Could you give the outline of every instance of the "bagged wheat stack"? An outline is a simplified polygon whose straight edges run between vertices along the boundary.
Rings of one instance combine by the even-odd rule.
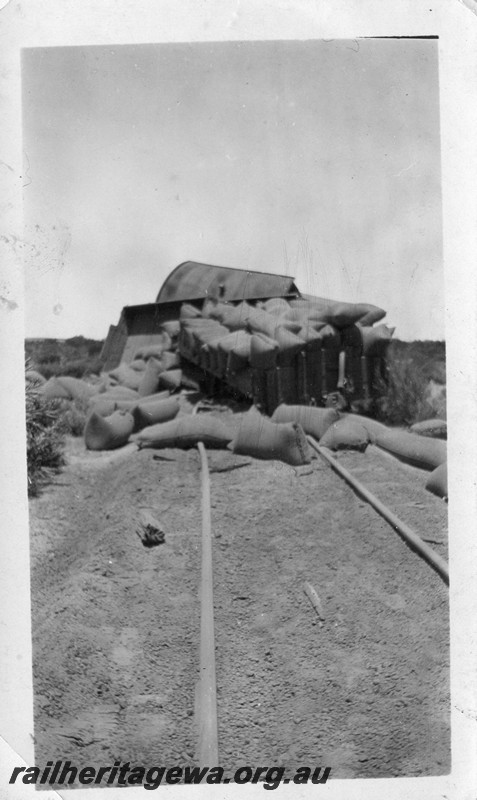
[[[130,364],[130,369],[131,369],[137,372],[143,372],[146,368],[147,365],[145,360],[142,358],[135,358]]]
[[[300,298],[289,301],[290,308],[298,310],[309,317],[313,316],[318,319],[328,322],[331,316],[333,301],[322,298],[315,297],[312,299]]]
[[[203,302],[201,309],[202,317],[207,318],[218,319],[224,311],[222,310],[226,308],[226,304],[217,300],[216,298],[211,298],[207,297]]]
[[[230,330],[237,330],[246,328],[249,312],[253,307],[244,302],[236,306],[226,303],[207,299],[204,303],[202,311],[204,317],[217,321],[224,325]]]
[[[278,352],[278,343],[273,339],[262,334],[252,334],[250,341],[250,364],[252,368],[257,369],[264,370],[273,368],[276,364]]]
[[[361,333],[363,344],[363,351],[365,356],[381,356],[385,354],[387,348],[391,341],[395,328],[391,328],[384,324],[373,327],[360,326],[359,329]]]
[[[222,315],[220,321],[231,331],[241,330],[247,328],[250,312],[253,307],[244,301],[236,306],[228,306],[226,311]]]
[[[170,370],[180,366],[180,355],[176,352],[168,351],[164,351],[161,358],[161,364],[164,371]]]
[[[433,470],[445,462],[447,458],[447,452],[446,443],[437,439],[432,439],[403,431],[388,429],[384,432],[376,433],[375,442],[377,446],[391,453],[399,459],[414,466],[429,470]]]
[[[135,354],[135,358],[141,358],[146,361],[150,358],[160,358],[164,351],[171,349],[171,338],[164,330],[159,333],[154,334],[154,344],[146,345],[137,350]]]
[[[274,338],[278,345],[278,353],[277,360],[279,364],[288,364],[304,347],[304,342],[301,338],[282,326],[278,326],[275,330]]]
[[[365,427],[358,422],[354,421],[350,416],[346,418],[342,418],[332,424],[320,439],[319,444],[334,451],[345,449],[350,449],[364,452],[369,444],[369,435]]]
[[[263,307],[266,312],[274,315],[278,315],[285,314],[290,308],[289,303],[283,298],[270,298],[263,303]]]
[[[286,320],[282,317],[277,317],[278,326],[294,334],[298,335],[300,330],[301,330],[302,326],[301,322],[297,320],[293,321],[294,320]]]
[[[103,417],[93,411],[87,419],[84,432],[84,438],[87,449],[92,450],[106,450],[115,449],[126,444],[134,428],[134,418],[128,411],[115,411],[110,417]]]
[[[300,424],[304,431],[319,441],[333,423],[335,423],[340,419],[339,414],[334,408],[321,408],[312,406],[298,405],[291,405],[281,404],[275,410],[271,418],[272,422],[279,423],[283,423],[294,422]]]
[[[169,398],[159,400],[139,403],[135,406],[132,412],[135,423],[135,429],[139,430],[147,426],[165,422],[175,418],[179,411],[179,403],[177,397],[167,397]]]
[[[175,319],[177,320],[172,320],[162,323],[162,327],[164,331],[168,334],[172,342],[172,343],[176,342],[180,332],[180,319]]]
[[[219,366],[223,371],[236,372],[247,367],[250,358],[251,346],[251,335],[244,330],[237,330],[225,336],[218,341],[217,345],[219,353]]]
[[[175,391],[180,388],[182,381],[182,369],[171,370],[162,372],[159,376],[159,387],[170,390],[171,392]]]
[[[320,327],[319,332],[322,338],[323,343],[322,345],[323,349],[330,350],[339,350],[341,346],[341,340],[339,331],[336,328],[329,324],[324,325],[326,326]]]
[[[191,448],[201,442],[207,447],[216,449],[225,448],[232,439],[233,433],[225,426],[223,422],[209,415],[202,415],[198,414],[185,416],[146,428],[135,437],[135,441],[139,444],[140,448],[153,448],[157,449],[169,447],[175,447],[185,449]]]
[[[440,419],[432,419],[414,423],[410,428],[410,432],[423,436],[442,439],[447,439],[447,421]]]
[[[307,350],[311,351],[320,350],[325,337],[323,336],[322,331],[325,328],[330,328],[325,322],[319,323],[307,319],[305,323],[297,332],[297,336],[304,341],[307,346]]]
[[[369,304],[359,303],[361,304],[357,304],[362,311],[363,311],[363,315],[357,320],[356,324],[360,326],[371,326],[382,319],[386,316],[386,311],[376,306]]]
[[[180,312],[180,320],[185,320],[187,319],[200,317],[202,316],[201,311],[194,306],[185,302],[181,307]]]
[[[200,346],[214,342],[216,342],[221,338],[229,334],[229,329],[217,321],[213,320],[210,320],[210,325],[206,327],[200,327],[194,330],[193,337],[196,345]]]
[[[271,338],[275,338],[275,333],[278,323],[276,316],[270,314],[263,310],[255,308],[251,308],[248,314],[247,323],[248,329],[253,333],[265,334]]]
[[[248,455],[261,460],[280,460],[295,467],[311,463],[311,451],[303,429],[299,424],[293,422],[282,424],[277,424],[263,417],[253,406],[250,411],[243,415],[239,428],[230,446],[231,450],[237,454]]]
[[[344,328],[350,325],[359,323],[369,325],[385,316],[385,311],[373,305],[361,303],[351,303],[332,300],[327,298],[313,297],[309,297],[290,301],[290,306],[295,309],[300,309],[306,312],[310,317],[314,317],[330,324],[339,329]]]
[[[445,462],[440,465],[432,472],[427,481],[425,487],[426,489],[439,497],[446,498],[448,497],[448,485],[447,462]]]
[[[162,365],[162,361],[156,358],[152,357],[147,362],[146,370],[142,373],[141,380],[138,387],[138,396],[143,397],[153,394],[158,391],[159,383],[159,378],[164,369]]]

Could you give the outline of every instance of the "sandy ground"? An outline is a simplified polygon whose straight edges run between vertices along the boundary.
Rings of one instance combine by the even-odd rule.
[[[394,531],[319,459],[298,469],[276,462],[262,462],[217,450],[208,454],[211,473],[220,764],[232,773],[240,765],[331,766],[334,778],[436,775],[450,772],[449,632],[447,588],[435,571],[406,546]],[[100,454],[87,453],[81,440],[68,440],[68,466],[30,507],[31,531],[36,763],[69,758],[74,764],[110,765],[115,759],[147,767],[195,764],[197,736],[194,712],[198,664],[200,530],[200,463],[197,451],[146,450],[110,463]],[[340,461],[445,558],[447,554],[447,506],[424,490],[427,473],[403,465],[369,447],[365,454],[340,454]],[[135,532],[140,509],[151,511],[165,530],[165,543],[147,550]],[[321,598],[324,620],[320,620],[302,589],[308,580]]]

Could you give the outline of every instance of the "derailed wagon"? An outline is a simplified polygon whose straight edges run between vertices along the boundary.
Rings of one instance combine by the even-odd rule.
[[[175,268],[165,281],[154,303],[124,308],[117,326],[111,326],[101,354],[107,371],[122,363],[131,363],[141,349],[161,346],[166,331],[172,336],[172,346],[179,351],[183,372],[195,375],[205,393],[212,393],[221,386],[250,399],[269,414],[281,403],[321,405],[330,404],[340,398],[349,405],[369,410],[382,391],[387,374],[386,354],[393,330],[379,323],[387,312],[373,305],[348,303],[302,294],[291,277],[276,274],[216,266],[187,261]]]

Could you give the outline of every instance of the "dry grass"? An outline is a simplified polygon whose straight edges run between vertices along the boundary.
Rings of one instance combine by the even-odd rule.
[[[38,393],[36,384],[27,380],[25,405],[26,411],[27,454],[27,466],[28,492],[29,496],[36,496],[44,484],[50,479],[52,475],[60,470],[64,463],[64,441],[61,426],[61,405],[59,401],[45,399]],[[26,369],[32,368],[27,362]]]
[[[429,381],[445,376],[445,364],[442,360],[442,353],[436,349],[435,353],[429,346],[434,343],[423,342],[422,352],[415,347],[420,343],[411,343],[407,350],[389,351],[388,381],[381,386],[381,396],[377,404],[377,415],[380,420],[390,425],[410,425],[416,422],[445,415],[442,411],[443,402],[439,404],[433,403],[429,391]]]

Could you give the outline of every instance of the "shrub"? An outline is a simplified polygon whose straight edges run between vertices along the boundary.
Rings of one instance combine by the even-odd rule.
[[[64,400],[60,401],[58,424],[59,431],[63,434],[79,437],[83,435],[84,430],[87,418],[91,409],[89,407],[89,398],[78,398],[73,400]]]
[[[377,418],[386,423],[393,425],[404,425],[408,426],[416,422],[436,417],[436,411],[426,398],[426,392],[428,384],[428,380],[419,367],[410,359],[390,361],[387,381],[382,383],[380,390],[380,398],[377,402]]]
[[[36,496],[44,484],[48,481],[52,474],[57,473],[65,463],[63,450],[64,446],[63,436],[61,432],[61,401],[44,399],[37,391],[35,384],[26,383],[26,423],[27,445],[27,469],[28,491],[29,496]]]

